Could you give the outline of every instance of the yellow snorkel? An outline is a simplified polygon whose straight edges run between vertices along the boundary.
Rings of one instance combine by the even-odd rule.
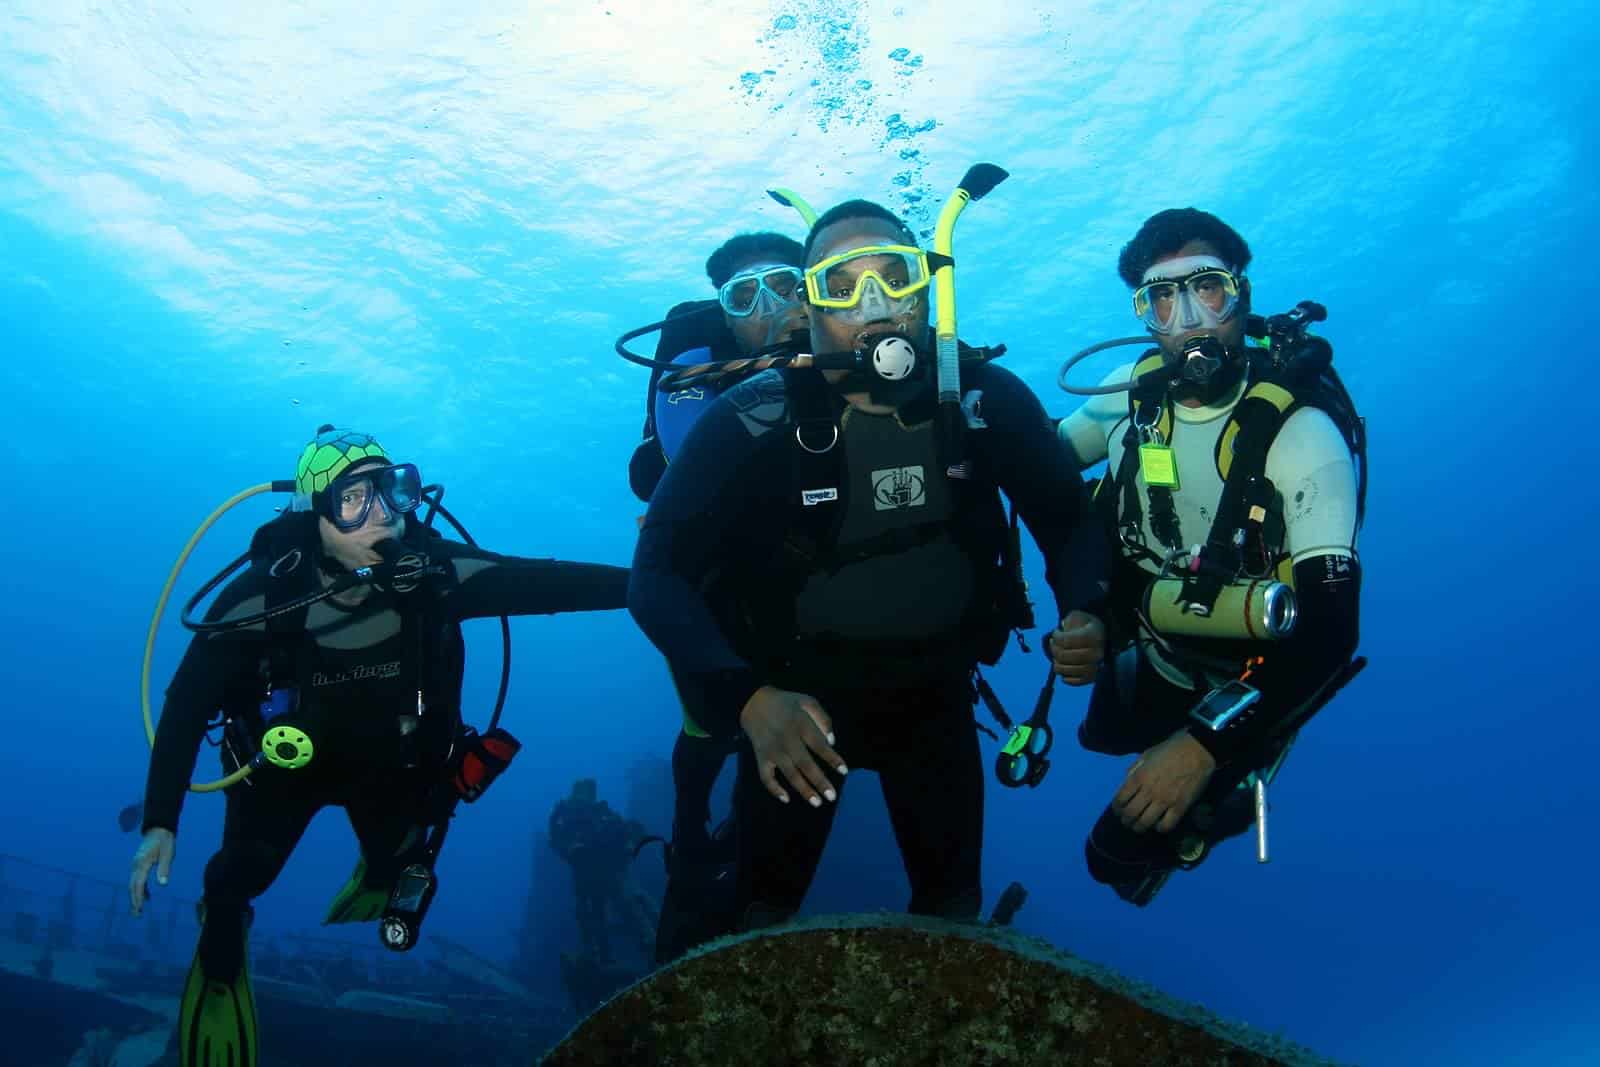
[[[937,221],[934,239],[934,251],[944,259],[933,274],[936,299],[936,348],[937,398],[940,414],[940,430],[950,464],[960,462],[960,440],[962,425],[960,402],[959,348],[957,336],[953,250],[953,233],[956,222],[969,203],[981,199],[1008,177],[1008,172],[994,164],[980,163],[972,166],[942,207]]]
[[[768,195],[777,202],[793,209],[799,214],[808,230],[815,224],[818,214],[809,203],[791,190],[779,187],[767,190]]]

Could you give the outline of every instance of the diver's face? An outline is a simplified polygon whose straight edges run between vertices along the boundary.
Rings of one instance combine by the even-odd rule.
[[[837,352],[854,350],[864,334],[890,329],[900,330],[918,344],[924,340],[929,322],[928,288],[905,298],[896,316],[864,323],[845,322],[842,316],[827,309],[807,305],[814,351]],[[890,222],[874,218],[854,219],[846,218],[829,225],[818,236],[808,258],[808,266],[853,249],[877,245],[903,244],[905,239]],[[844,284],[852,283],[856,275],[870,269],[890,272],[898,266],[895,256],[861,258],[834,269]],[[841,380],[848,371],[826,371],[825,375],[831,382]]]
[[[761,293],[751,314],[744,316],[734,316],[723,311],[724,320],[737,343],[741,355],[745,356],[786,339],[793,332],[807,328],[806,308],[801,299],[801,288],[798,283],[786,294],[781,290],[789,284],[780,276],[769,283],[779,288],[778,296],[788,295],[789,299],[781,306],[775,306],[775,301],[766,293]],[[766,256],[759,256],[737,262],[733,271],[733,277],[767,268],[787,266]]]
[[[1240,277],[1238,303],[1233,313],[1226,321],[1215,327],[1177,331],[1169,335],[1150,334],[1168,358],[1177,359],[1182,355],[1184,344],[1192,338],[1200,336],[1214,336],[1233,352],[1243,347],[1246,322],[1249,311],[1249,280]],[[1209,241],[1195,240],[1186,243],[1174,253],[1158,258],[1153,265],[1191,256],[1210,256],[1223,260],[1222,253]]]
[[[392,511],[380,493],[371,502],[367,515],[361,526],[351,530],[341,530],[324,516],[319,516],[318,525],[324,550],[329,556],[350,569],[382,563],[382,557],[372,549],[380,541],[400,538],[404,532],[404,518],[402,514]],[[381,461],[368,460],[351,466],[351,472],[369,467],[386,465]]]

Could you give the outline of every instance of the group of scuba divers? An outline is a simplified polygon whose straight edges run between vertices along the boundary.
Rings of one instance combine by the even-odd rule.
[[[626,609],[666,660],[684,712],[672,759],[676,801],[655,954],[661,964],[718,935],[772,926],[796,914],[812,881],[851,767],[876,770],[910,886],[910,913],[977,921],[986,772],[973,713],[981,701],[1006,733],[994,770],[1004,787],[1039,786],[1051,763],[1055,685],[1093,686],[1077,739],[1090,752],[1139,756],[1086,839],[1090,875],[1139,907],[1223,840],[1256,829],[1258,859],[1266,861],[1266,792],[1303,726],[1358,671],[1359,535],[1367,480],[1363,424],[1311,325],[1325,314],[1311,301],[1269,318],[1252,313],[1248,244],[1218,217],[1189,207],[1155,213],[1123,248],[1117,265],[1145,333],[1089,347],[1065,362],[1059,385],[1090,400],[1055,420],[1026,385],[997,362],[1005,346],[973,347],[957,338],[952,231],[961,212],[1007,177],[998,166],[976,164],[943,206],[930,252],[898,216],[874,202],[852,199],[819,215],[788,189],[770,192],[806,220],[803,243],[773,232],[734,235],[705,264],[716,299],[688,302],[616,342],[619,355],[651,369],[644,439],[630,460],[630,485],[646,504],[631,568],[505,555],[480,549],[411,462],[396,462],[370,434],[324,426],[301,453],[294,479],[244,490],[205,522],[259,492],[293,493],[293,504],[257,531],[248,550],[188,601],[182,620],[194,632],[153,727],[147,687],[159,618],[194,539],[167,580],[145,648],[145,723],[153,747],[129,894],[138,913],[152,872],[166,884],[186,792],[225,791],[223,842],[205,867],[199,943],[180,1005],[182,1063],[255,1065],[256,1017],[245,958],[253,901],[272,884],[313,816],[327,804],[346,809],[361,855],[326,921],[375,921],[388,948],[411,948],[437,887],[436,859],[458,804],[478,800],[520,747],[499,722],[507,686],[481,733],[462,718],[463,619],[500,617],[509,666],[509,616]],[[980,672],[1035,626],[1022,564],[1019,520],[1039,547],[1058,622],[1042,643],[1048,671],[1030,717],[1013,722]],[[1131,343],[1147,350],[1093,387],[1068,383],[1067,372],[1094,352]],[[731,815],[712,829],[711,788],[730,754],[737,762]],[[190,785],[202,740],[219,747],[224,778]],[[654,359],[627,344],[659,332]],[[227,582],[200,619],[196,605]]]

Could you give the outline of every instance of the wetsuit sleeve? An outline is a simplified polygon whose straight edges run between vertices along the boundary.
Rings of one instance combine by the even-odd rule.
[[[145,795],[142,832],[159,827],[177,833],[182,806],[195,770],[199,748],[211,719],[232,699],[239,699],[241,690],[256,686],[264,641],[260,628],[232,633],[194,635],[167,689],[151,752]],[[205,617],[212,622],[241,606],[241,614],[260,609],[260,599],[243,599],[240,583],[225,588]]]
[[[1317,554],[1353,556],[1358,507],[1358,484],[1355,463],[1341,432],[1327,413],[1311,406],[1296,411],[1287,419],[1268,451],[1265,472],[1281,496],[1285,526],[1285,549],[1295,564]]]
[[[443,600],[448,616],[457,621],[475,618],[612,610],[625,608],[629,570],[619,566],[497,554],[446,540],[445,551],[456,573],[456,583]]]
[[[1190,732],[1223,767],[1256,757],[1264,744],[1285,730],[1297,728],[1304,709],[1330,679],[1355,653],[1359,640],[1359,607],[1361,572],[1359,560],[1347,555],[1314,555],[1293,566],[1300,617],[1291,636],[1263,651],[1265,661],[1248,680],[1262,693],[1256,712],[1236,729],[1217,734],[1191,723]]]
[[[1127,414],[1128,402],[1125,392],[1092,396],[1057,425],[1058,436],[1070,459],[1080,471],[1106,460],[1108,456],[1108,436]],[[1129,381],[1133,364],[1129,364],[1112,372],[1099,384],[1108,385]]]
[[[707,599],[706,588],[717,566],[738,558],[769,559],[780,549],[785,513],[780,492],[790,481],[780,424],[784,401],[776,376],[763,375],[739,384],[716,399],[694,424],[651,499],[634,556],[627,605],[642,630],[669,662],[685,703],[699,726],[716,737],[737,735],[739,711],[764,681],[734,647]]]
[[[1014,374],[991,364],[984,367],[979,378],[983,391],[980,413],[988,428],[969,438],[983,443],[988,465],[1003,492],[1012,500],[1045,560],[1046,579],[1056,598],[1059,619],[1078,609],[1103,617],[1110,556],[1104,533],[1097,521],[1079,472],[1036,396]]]

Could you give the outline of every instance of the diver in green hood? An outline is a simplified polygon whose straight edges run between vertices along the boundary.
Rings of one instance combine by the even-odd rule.
[[[442,536],[429,525],[443,489],[424,486],[416,465],[395,462],[371,435],[324,426],[302,453],[294,480],[269,486],[295,495],[292,509],[258,529],[249,552],[205,587],[195,601],[246,561],[250,568],[225,586],[201,621],[184,617],[194,636],[168,688],[158,727],[150,731],[152,747],[139,843],[129,883],[132,911],[140,914],[152,872],[166,885],[174,858],[181,807],[188,790],[226,789],[227,810],[221,846],[205,867],[201,936],[180,1009],[180,1062],[187,1067],[253,1067],[257,1062],[255,1012],[244,954],[252,901],[271,886],[315,813],[330,805],[344,808],[361,847],[361,863],[330,911],[329,921],[380,920],[381,941],[394,950],[410,948],[437,886],[434,862],[456,803],[476,800],[516,753],[518,743],[493,722],[481,735],[463,722],[460,706],[464,656],[460,622],[472,618],[623,608],[628,571],[619,567],[499,555]],[[225,779],[207,786],[190,784],[201,740],[218,731]]]

